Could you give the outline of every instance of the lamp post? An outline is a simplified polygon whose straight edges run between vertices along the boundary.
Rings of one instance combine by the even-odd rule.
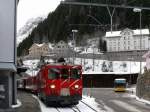
[[[93,46],[93,69],[92,69],[94,72],[94,65],[95,67],[94,58],[94,50],[95,46]]]
[[[127,59],[130,60],[130,73],[129,84],[131,85],[132,84],[132,80],[131,71],[131,61],[134,59],[132,57]]]
[[[141,43],[142,39],[142,28],[141,30],[142,26],[142,22],[141,24],[142,16],[142,9],[138,8],[134,8],[133,11],[139,13],[140,15],[140,37],[141,35],[140,40],[140,50],[143,50],[142,49],[142,41]],[[140,61],[140,75],[141,73],[141,66],[142,68],[141,58],[142,52],[140,51],[140,59],[139,57]]]
[[[73,43],[74,41],[73,50],[74,54],[73,59],[73,65],[75,60],[75,58],[74,60],[75,56],[75,47],[76,45],[75,34],[76,33],[79,31],[75,29],[72,30],[73,36]]]

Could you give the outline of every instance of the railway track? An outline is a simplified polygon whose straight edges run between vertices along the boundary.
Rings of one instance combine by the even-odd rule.
[[[60,107],[56,108],[57,112],[83,112],[83,108],[81,108],[79,107],[81,106],[77,105],[69,108],[58,108]],[[84,112],[86,112],[87,108],[89,111],[87,112],[100,112],[98,111],[86,103],[82,101],[79,102],[86,106]]]
[[[78,109],[72,108],[56,108],[57,112],[82,112],[77,110]]]
[[[84,104],[89,108],[95,112],[99,112],[98,111],[86,103],[82,101],[79,101]]]
[[[84,101],[80,101],[79,104],[71,107],[63,107],[65,108],[61,107],[46,107],[44,103],[39,100],[38,97],[33,95],[33,97],[37,99],[39,101],[40,105],[44,105],[41,107],[45,107],[43,108],[45,109],[51,112],[51,111],[58,112],[100,112],[98,111],[91,106],[85,102]]]

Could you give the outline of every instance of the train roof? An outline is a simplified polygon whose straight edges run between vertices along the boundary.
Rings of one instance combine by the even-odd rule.
[[[117,80],[127,80],[124,78],[116,78],[118,79],[114,79]]]

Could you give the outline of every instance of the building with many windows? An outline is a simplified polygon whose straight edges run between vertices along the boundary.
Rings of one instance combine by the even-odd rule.
[[[29,49],[29,53],[28,57],[31,58],[41,58],[39,57],[43,56],[51,54],[49,53],[52,52],[52,49],[49,48],[49,44],[47,43],[40,44],[34,43]]]
[[[68,44],[61,40],[62,41],[60,41],[56,44],[55,45],[53,49],[53,52],[59,56],[60,57],[64,57],[72,54],[73,50],[70,48]]]
[[[127,28],[121,31],[118,31],[106,32],[105,38],[107,43],[107,51],[109,52],[122,51],[126,51],[141,50],[148,50],[150,48],[149,43],[150,45],[150,39],[149,34],[150,34],[148,29],[134,30],[132,30]],[[140,46],[140,42],[141,40],[141,44]]]

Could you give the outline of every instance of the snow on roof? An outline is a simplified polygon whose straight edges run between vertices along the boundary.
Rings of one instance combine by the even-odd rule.
[[[110,32],[106,32],[106,37],[111,37],[122,36],[120,35],[121,31],[114,31]]]
[[[127,79],[119,78],[117,79],[114,80],[125,80]]]
[[[55,48],[53,47],[54,45],[50,43],[48,44],[50,49],[51,49]]]
[[[45,44],[35,44],[39,47],[40,47],[44,45]]]
[[[113,32],[109,31],[111,32],[106,32],[106,37],[114,37],[121,36],[121,32],[123,31],[111,31]],[[143,35],[149,35],[150,33],[149,34],[149,29],[142,29],[141,32]],[[138,29],[136,30],[131,30],[133,31],[133,35],[140,35],[140,30]]]
[[[150,33],[149,34],[149,29],[143,29],[142,28],[141,33],[145,35],[149,35]],[[134,35],[140,35],[140,30],[132,30],[134,31]]]

